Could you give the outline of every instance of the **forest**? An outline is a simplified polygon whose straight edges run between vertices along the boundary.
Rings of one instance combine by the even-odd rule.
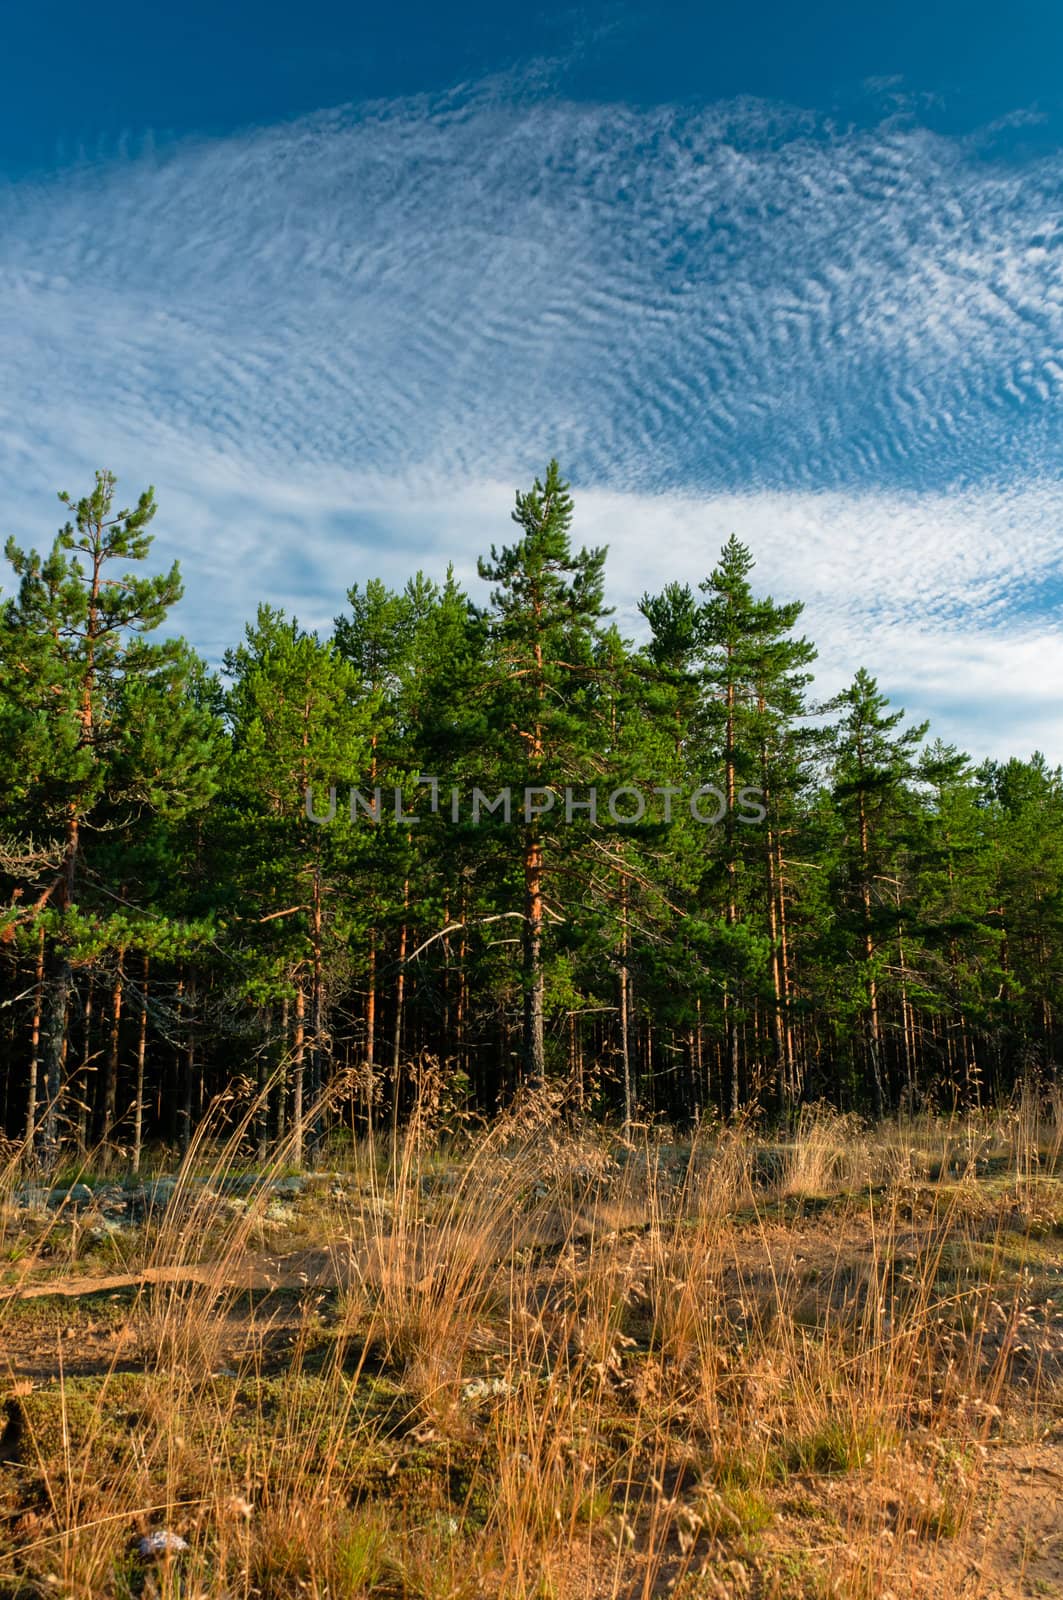
[[[556,462],[515,500],[513,534],[478,562],[487,602],[475,604],[453,576],[415,574],[401,591],[354,574],[327,637],[265,602],[216,670],[164,626],[183,589],[178,568],[148,575],[154,491],[123,507],[113,475],[101,471],[84,499],[61,495],[67,521],[43,553],[7,542],[14,583],[0,610],[0,1125],[43,1170],[95,1148],[136,1171],[153,1143],[184,1151],[205,1117],[246,1118],[251,1157],[289,1140],[297,1164],[376,1128],[395,1132],[426,1083],[453,1118],[492,1117],[522,1084],[553,1085],[575,1113],[624,1125],[757,1115],[781,1125],[813,1101],[878,1119],[898,1110],[957,1110],[998,1103],[1022,1083],[1049,1081],[1062,1044],[1055,998],[1063,972],[1063,774],[1042,755],[977,764],[891,704],[865,669],[827,702],[813,695],[814,644],[800,633],[802,603],[761,593],[751,550],[732,535],[697,586],[672,583],[641,598],[642,642],[621,636],[606,600],[606,550],[577,547],[573,498]]]

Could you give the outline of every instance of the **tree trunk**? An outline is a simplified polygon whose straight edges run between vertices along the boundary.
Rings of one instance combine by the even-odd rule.
[[[35,994],[31,1030],[31,1056],[29,1067],[25,1139],[27,1153],[33,1151],[35,1145],[39,1059],[38,1053],[40,1044],[44,977],[45,936],[43,927],[39,930],[38,951],[35,974]]]
[[[134,1175],[139,1174],[142,1154],[143,1131],[144,1090],[148,1003],[149,958],[146,954],[143,959],[142,983],[137,1050],[133,1114],[133,1135],[131,1169]]]
[[[466,890],[463,883],[462,892],[461,933],[458,950],[458,982],[456,1033],[460,1071],[467,1073],[469,1069],[469,1061],[466,1046],[466,1025],[468,1010],[468,994],[466,961],[467,949],[465,926],[467,915],[467,899]]]
[[[786,898],[781,836],[776,835],[776,868],[775,877],[778,901],[780,973],[786,1055],[789,1066],[792,1098],[795,1102],[800,1099],[803,1089],[803,1077],[802,1064],[795,1046],[793,1029],[791,1023],[791,988],[789,942],[786,915]]]
[[[112,997],[111,1019],[108,1051],[106,1059],[103,1095],[101,1137],[104,1142],[110,1139],[115,1126],[117,1114],[117,1089],[120,1029],[123,995],[123,954],[120,950]]]
[[[294,1165],[302,1167],[304,1156],[304,1126],[303,1117],[305,1061],[305,999],[301,975],[297,982],[295,1006],[295,1019],[293,1045],[292,1153]]]
[[[859,818],[861,861],[861,891],[864,919],[864,945],[867,964],[868,998],[869,1005],[867,1041],[874,1115],[880,1120],[884,1113],[884,1101],[881,1062],[881,1030],[879,1012],[877,982],[873,971],[874,949],[872,918],[869,847],[869,834],[864,797],[861,791],[859,807]]]
[[[711,1086],[705,1074],[703,1045],[702,999],[700,993],[696,998],[696,1016],[693,1047],[695,1080],[697,1085],[697,1098],[696,1103],[699,1109],[707,1105],[711,1096]]]
[[[287,1114],[288,1065],[289,997],[285,996],[282,1002],[280,1034],[280,1055],[276,1093],[276,1136],[279,1144],[285,1138]]]
[[[43,1121],[38,1129],[38,1152],[44,1164],[51,1167],[57,1159],[57,1111],[61,1090],[66,1044],[66,1014],[72,978],[71,968],[62,945],[58,943],[54,955],[48,1007],[49,1020],[46,1032],[45,1075],[46,1106]],[[80,841],[80,829],[76,806],[72,801],[67,816],[66,839],[57,904],[62,912],[74,907],[77,864]],[[91,725],[91,697],[88,712],[84,711],[86,736]]]
[[[93,1009],[94,977],[90,971],[87,985],[82,1021],[82,1053],[80,1070],[77,1079],[76,1106],[76,1142],[78,1155],[83,1157],[86,1152],[89,1132],[89,1111],[92,1099],[90,1092],[90,1081],[92,1054],[91,1047],[91,1029]]]
[[[58,1111],[63,1085],[63,1069],[66,1052],[66,1023],[69,995],[72,983],[72,970],[64,952],[60,951],[56,957],[54,976],[49,984],[45,1092],[45,1104],[38,1128],[38,1156],[45,1171],[53,1169],[58,1160]]]
[[[543,897],[542,892],[542,845],[532,828],[526,834],[524,861],[525,893],[525,921],[523,945],[524,1021],[524,1061],[526,1080],[533,1086],[540,1086],[545,1080],[544,1005],[544,978],[542,956]]]
[[[370,973],[368,973],[368,988],[365,997],[365,1059],[370,1077],[370,1099],[373,1088],[373,1077],[376,1071],[376,928],[370,928]]]
[[[316,1145],[321,1115],[320,1100],[323,1079],[322,1058],[324,1031],[324,1000],[322,966],[322,914],[320,872],[316,866],[314,876],[312,919],[312,1001],[311,1018],[312,1034],[310,1056],[311,1144]]]
[[[187,988],[187,1022],[184,1067],[180,1088],[179,1147],[183,1158],[187,1155],[192,1139],[192,1124],[193,1090],[195,1067],[195,1000],[196,996],[194,979],[190,979]]]
[[[733,928],[737,921],[737,896],[736,889],[737,867],[734,843],[735,753],[736,747],[736,694],[731,665],[733,645],[726,646],[727,662],[725,751],[727,808],[725,822],[728,885],[726,913],[727,925]],[[724,986],[724,1007],[728,1037],[731,1077],[731,1114],[737,1117],[740,1107],[740,1046],[734,1002],[729,979]]]
[[[731,1092],[731,1110],[734,1117],[738,1117],[741,1107],[740,1044],[738,1025],[733,1000],[728,1009],[728,1021],[730,1045]]]
[[[774,831],[769,824],[767,832],[767,898],[771,947],[771,970],[773,999],[772,1026],[776,1063],[776,1076],[777,1092],[780,1108],[785,1112],[791,1108],[793,1100],[792,1084],[785,1025],[775,862],[775,846]]]
[[[626,1132],[634,1121],[634,1101],[630,1041],[629,992],[629,936],[627,912],[627,879],[621,879],[621,959],[619,969],[619,994],[621,1057],[624,1097],[624,1126]]]
[[[391,1129],[391,1155],[393,1164],[397,1166],[398,1154],[398,1134],[401,1096],[400,1092],[401,1048],[404,1011],[405,981],[405,964],[408,930],[405,917],[400,929],[398,953],[398,969],[396,983],[395,1020],[392,1047],[391,1080],[392,1086]],[[403,895],[404,913],[409,909],[409,882],[407,878],[404,882]]]

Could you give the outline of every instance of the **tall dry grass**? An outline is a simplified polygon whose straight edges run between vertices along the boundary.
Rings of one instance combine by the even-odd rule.
[[[235,1206],[232,1195],[255,1106],[221,1138],[209,1122],[176,1172],[172,1196],[122,1244],[121,1268],[138,1279],[102,1373],[70,1380],[70,1343],[55,1337],[55,1383],[29,1386],[9,1365],[5,1531],[0,1534],[0,1593],[87,1597],[141,1594],[258,1597],[645,1595],[761,1592],[796,1596],[904,1593],[914,1556],[944,1574],[970,1528],[984,1443],[1012,1412],[1028,1419],[1055,1394],[1023,1248],[1057,1223],[1049,1176],[1060,1154],[1058,1106],[1021,1100],[1000,1114],[864,1128],[825,1110],[806,1112],[787,1141],[772,1146],[746,1129],[705,1126],[684,1143],[648,1129],[624,1139],[567,1124],[555,1094],[530,1095],[476,1134],[444,1134],[433,1118],[439,1095],[424,1081],[394,1164],[382,1149],[356,1145],[302,1198],[296,1237],[271,1232],[269,1180],[288,1170],[286,1148]],[[0,1351],[14,1350],[39,1305],[24,1290],[44,1273],[78,1268],[62,1209],[42,1223],[29,1246],[7,1174],[2,1243],[15,1251],[0,1312]],[[181,1535],[189,1550],[148,1568],[130,1549],[134,1535],[163,1527]],[[277,1279],[273,1295],[248,1294],[247,1269],[264,1260]]]

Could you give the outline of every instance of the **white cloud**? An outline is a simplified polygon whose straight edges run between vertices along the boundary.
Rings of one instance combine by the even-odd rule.
[[[836,687],[860,662],[969,748],[1060,751],[1058,624],[1063,303],[1058,154],[1016,167],[974,144],[935,137],[910,121],[845,132],[784,108],[745,103],[697,111],[507,102],[496,94],[332,114],[230,140],[179,147],[0,192],[0,446],[11,531],[43,543],[53,526],[47,495],[59,485],[76,490],[97,463],[115,466],[131,493],[150,478],[160,488],[159,557],[182,556],[190,591],[180,620],[215,657],[260,599],[291,604],[308,623],[328,623],[350,582],[376,572],[400,582],[415,565],[473,573],[476,553],[507,536],[512,489],[556,453],[579,485],[580,536],[611,545],[612,596],[629,619],[641,589],[704,575],[731,529],[753,546],[766,588],[807,600],[806,628],[821,646],[823,686]]]

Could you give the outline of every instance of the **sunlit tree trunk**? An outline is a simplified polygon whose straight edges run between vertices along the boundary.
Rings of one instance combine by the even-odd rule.
[[[35,1145],[36,1127],[39,1059],[45,960],[45,936],[43,926],[38,934],[38,952],[35,971],[34,1004],[31,1027],[31,1056],[29,1066],[25,1136],[27,1152],[32,1151]]]

